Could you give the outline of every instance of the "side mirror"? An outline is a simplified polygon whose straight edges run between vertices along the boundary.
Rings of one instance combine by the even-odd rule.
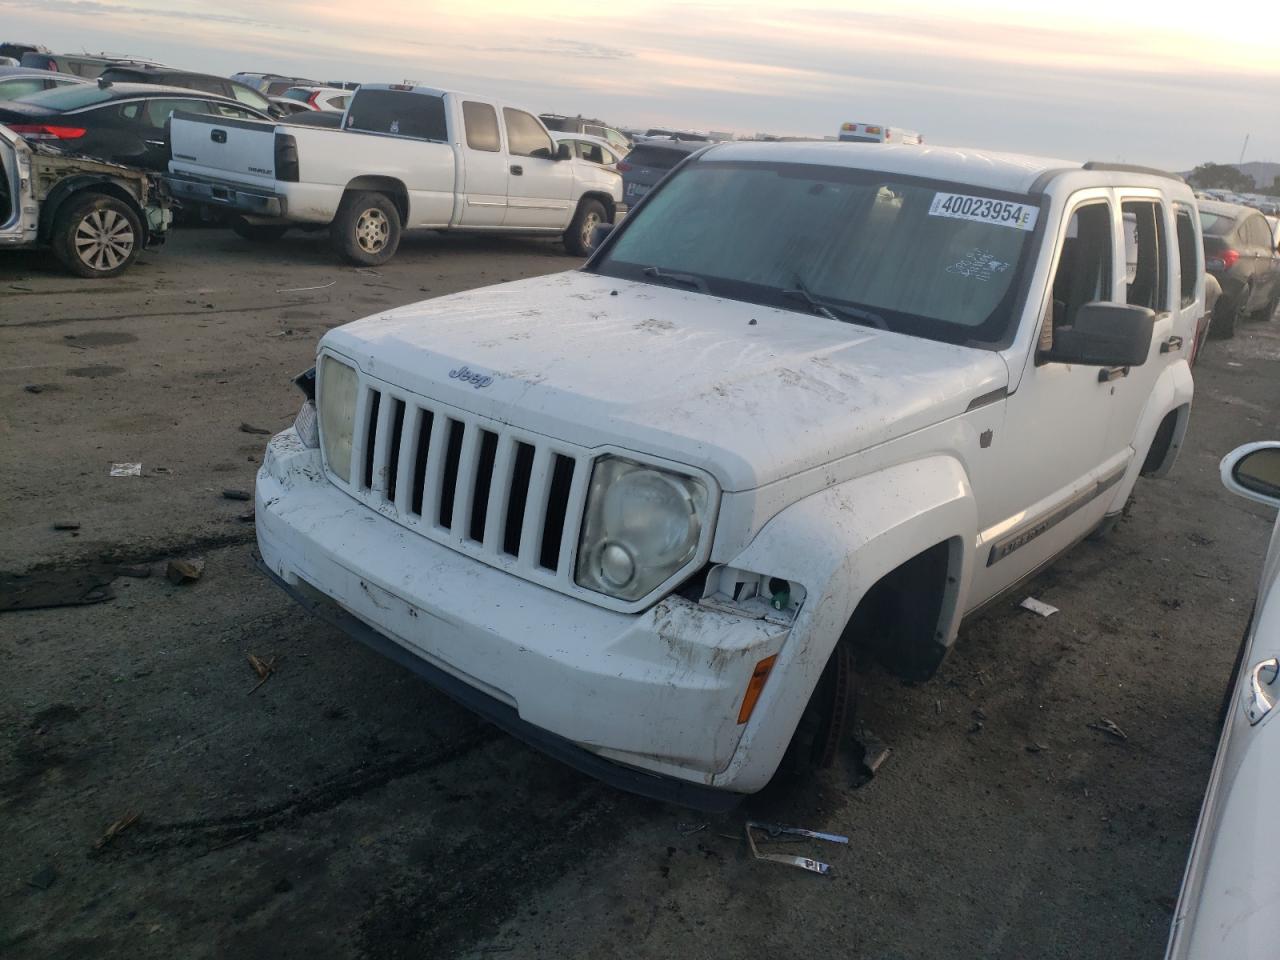
[[[1220,473],[1223,484],[1231,491],[1252,500],[1273,506],[1280,506],[1280,442],[1249,443],[1234,450],[1221,460]]]
[[[566,142],[560,142],[554,158],[558,161],[562,161],[572,159],[573,154],[571,145]]]
[[[1090,302],[1077,309],[1073,324],[1055,329],[1052,349],[1046,358],[1051,362],[1112,367],[1142,365],[1149,358],[1155,314],[1150,308],[1104,302]]]
[[[591,239],[591,248],[593,251],[599,248],[613,230],[615,225],[612,223],[602,223],[594,228]]]

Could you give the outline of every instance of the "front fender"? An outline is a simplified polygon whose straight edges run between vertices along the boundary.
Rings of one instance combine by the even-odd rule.
[[[42,242],[48,242],[59,210],[71,197],[87,189],[112,196],[130,205],[141,222],[145,234],[144,241],[149,238],[150,231],[146,213],[136,194],[139,188],[127,179],[103,173],[84,173],[65,178],[57,182],[40,203],[40,214],[39,237]]]
[[[945,540],[956,543],[955,563],[950,570],[937,641],[948,645],[954,640],[970,579],[978,526],[976,506],[964,467],[954,458],[939,455],[893,466],[828,488],[790,506],[770,520],[730,565],[736,568],[800,583],[807,595],[728,768],[717,774],[715,782],[740,791],[757,791],[769,781],[780,762],[805,707],[836,644],[863,596],[880,578],[923,551]]]

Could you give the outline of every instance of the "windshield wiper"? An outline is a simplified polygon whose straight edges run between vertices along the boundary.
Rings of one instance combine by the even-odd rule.
[[[882,317],[874,312],[817,298],[807,288],[798,276],[795,281],[795,288],[781,291],[783,296],[803,300],[814,312],[833,320],[867,325],[886,331],[888,326]]]
[[[664,271],[654,266],[644,267],[642,273],[647,276],[659,280],[677,283],[705,293],[708,289],[705,281],[701,278],[691,274]]]

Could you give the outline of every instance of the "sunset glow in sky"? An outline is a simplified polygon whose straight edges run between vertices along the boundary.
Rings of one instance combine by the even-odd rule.
[[[841,121],[855,119],[918,129],[930,142],[994,147],[1078,159],[1122,160],[1185,169],[1202,160],[1235,161],[1249,133],[1247,159],[1280,161],[1280,4],[1238,1],[1216,13],[1201,5],[1093,0],[953,3],[813,0],[794,10],[757,0],[684,4],[637,0],[587,3],[571,0],[473,2],[465,5],[387,0],[374,4],[312,0],[224,0],[216,5],[175,0],[0,0],[5,39],[36,41],[56,51],[102,50],[139,55],[206,72],[273,71],[330,80],[414,81],[509,97],[542,112],[581,113],[632,126],[665,124],[748,133],[833,134]]]

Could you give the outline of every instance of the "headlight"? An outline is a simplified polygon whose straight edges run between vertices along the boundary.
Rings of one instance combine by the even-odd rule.
[[[357,375],[352,367],[326,355],[321,359],[318,394],[321,436],[327,465],[336,474],[346,482],[351,472],[351,459],[357,388]]]
[[[592,472],[578,556],[576,582],[581,586],[623,600],[637,600],[652,591],[695,557],[707,508],[708,492],[701,480],[610,455],[597,460]]]

